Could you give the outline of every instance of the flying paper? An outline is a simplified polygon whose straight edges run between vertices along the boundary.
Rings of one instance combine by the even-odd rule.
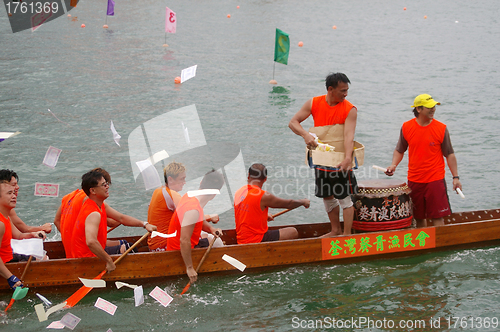
[[[26,239],[21,240],[11,239],[11,246],[14,253],[26,255],[31,255],[39,257],[43,257],[44,255],[43,244],[43,240],[40,238],[32,238]]]
[[[106,283],[105,280],[99,279],[91,279],[79,278],[85,287],[94,288],[104,288],[106,287]]]
[[[228,255],[224,254],[222,258],[224,260],[242,272],[245,270],[246,267],[247,266],[234,258]]]
[[[99,297],[96,302],[94,306],[106,312],[111,315],[114,315],[115,311],[116,313],[117,306],[108,301],[105,300]]]
[[[20,133],[19,131],[14,133],[12,132],[0,132],[0,142],[3,141],[8,138],[12,137]]]
[[[195,66],[192,66],[182,70],[181,73],[181,83],[182,83],[196,76],[196,73],[197,65],[193,65]]]
[[[162,237],[163,238],[171,238],[176,236],[177,231],[173,232],[175,233],[170,234],[166,234],[155,231],[154,230],[151,234],[151,236],[152,238],[158,236]]]
[[[199,190],[187,191],[188,197],[193,197],[201,195],[215,195],[220,194],[220,191],[216,189],[203,189]]]
[[[119,141],[121,137],[116,130],[114,126],[113,121],[111,121],[111,124],[110,128],[113,134],[113,138],[115,142],[118,146],[120,146]]]
[[[63,150],[50,146],[47,151],[45,156],[43,160],[43,164],[52,168],[56,168],[55,167],[58,161],[59,156],[62,151]]]
[[[47,328],[54,329],[64,329],[65,325],[63,324],[59,321],[55,321],[48,325]]]
[[[58,197],[59,189],[59,184],[54,184],[36,183],[35,186],[35,190],[34,195],[37,196]]]
[[[65,122],[60,120],[50,109],[47,110],[60,122],[65,124],[69,126],[72,126],[70,125],[69,124]]]
[[[185,138],[187,144],[190,144],[190,140],[188,131],[187,126],[186,128],[183,122],[181,122],[182,125]]]
[[[117,281],[116,283],[115,281],[115,287],[116,285],[117,289],[121,289],[120,288],[125,286],[130,288],[133,289],[134,289],[140,286],[135,285],[133,285],[126,283]]]
[[[52,304],[49,300],[40,294],[38,293],[35,294],[41,299],[39,300],[42,300],[46,306],[51,306]]]
[[[176,13],[171,10],[167,7],[166,8],[166,17],[165,32],[171,33],[175,33],[176,31]]]
[[[43,304],[38,304],[34,306],[37,316],[40,322],[47,321],[48,317],[50,314],[62,309],[66,306],[66,302],[64,302],[50,308],[46,311],[45,310],[43,306]]]
[[[66,313],[68,314],[64,315],[60,321],[64,326],[69,328],[69,329],[73,330],[76,326],[81,320],[80,318],[71,313]]]
[[[172,297],[163,290],[157,286],[148,294],[152,297],[159,302],[165,307],[168,306],[173,299]]]
[[[160,161],[169,157],[168,153],[164,150],[163,150],[156,153],[151,157],[149,159],[152,165],[153,165]]]
[[[143,288],[142,286],[138,286],[138,287],[134,289],[134,295],[135,303],[135,307],[139,306],[144,303],[144,299]]]
[[[142,161],[137,161],[136,164],[140,171],[142,175],[145,187],[146,190],[153,189],[161,186],[161,182],[160,178],[156,169],[152,164],[150,160],[151,159],[147,159]]]

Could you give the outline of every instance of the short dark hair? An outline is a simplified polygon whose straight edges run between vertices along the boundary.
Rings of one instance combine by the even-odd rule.
[[[349,84],[351,83],[347,76],[345,74],[341,73],[331,73],[326,77],[325,81],[325,84],[327,91],[330,86],[335,89],[340,81],[341,82]]]
[[[88,197],[90,194],[90,188],[96,187],[98,184],[100,179],[103,178],[109,183],[106,178],[104,174],[105,170],[98,168],[90,171],[82,175],[82,181],[81,185],[82,189]],[[109,173],[106,172],[106,173],[109,178]]]
[[[419,115],[419,114],[417,110],[417,108],[416,106],[413,110],[414,115],[417,119]],[[421,107],[423,106],[418,106]]]
[[[4,169],[0,170],[0,181],[5,181],[10,182],[13,176],[18,182],[19,180],[18,175],[12,170],[7,169]]]
[[[248,176],[253,179],[264,180],[267,178],[267,169],[263,164],[259,163],[255,163],[251,165],[248,172]]]
[[[224,179],[222,174],[218,172],[214,169],[212,169],[212,170],[206,173],[203,178],[200,184],[200,189],[215,189],[220,190],[224,184]]]

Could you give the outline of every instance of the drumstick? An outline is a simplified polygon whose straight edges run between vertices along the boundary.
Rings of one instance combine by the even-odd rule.
[[[378,166],[374,165],[372,166],[375,170],[376,169],[385,173],[386,171],[387,173],[387,168],[385,168]]]
[[[465,197],[463,193],[460,188],[456,188],[456,191],[462,199],[465,199]]]

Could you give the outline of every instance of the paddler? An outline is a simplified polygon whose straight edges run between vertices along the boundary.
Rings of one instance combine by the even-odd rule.
[[[193,248],[209,247],[209,241],[205,238],[200,240],[200,235],[202,230],[215,236],[222,236],[222,230],[212,227],[204,218],[204,214],[203,209],[209,201],[215,198],[217,192],[222,188],[224,181],[222,174],[214,170],[210,170],[203,178],[200,184],[198,191],[188,192],[183,195],[170,222],[168,234],[176,233],[175,237],[168,238],[167,243],[167,250],[180,250],[186,269],[187,276],[190,278],[190,283],[194,283],[197,279],[197,273],[193,265],[191,254]]]
[[[426,219],[432,220],[434,226],[439,225],[444,225],[444,217],[452,214],[446,187],[444,157],[453,177],[453,190],[463,189],[459,179],[457,161],[451,142],[447,126],[434,118],[436,106],[441,104],[435,101],[429,94],[421,94],[414,99],[413,110],[415,118],[404,123],[400,131],[400,136],[393,154],[392,164],[387,169],[386,174],[392,176],[404,156],[405,151],[409,150],[408,173],[408,185],[412,190],[410,195],[413,205],[413,215],[419,228],[426,226]]]
[[[292,199],[283,199],[261,189],[267,180],[267,169],[263,164],[255,163],[249,167],[247,182],[249,183],[237,190],[234,196],[234,204],[237,239],[238,244],[255,243],[294,239],[298,238],[298,232],[296,228],[292,227],[285,227],[278,230],[268,230],[268,221],[272,221],[273,217],[267,213],[269,208],[280,208],[293,209],[302,206],[309,209],[310,203],[309,199],[294,200]]]
[[[77,217],[71,240],[71,252],[74,258],[97,256],[106,263],[106,269],[109,273],[116,268],[112,258],[105,250],[107,237],[107,207],[104,202],[109,196],[109,190],[110,184],[105,178],[102,172],[97,170],[93,170],[86,173],[82,176],[82,189],[88,197],[84,202]],[[133,217],[122,214],[112,209],[116,215],[112,218],[124,225],[132,227],[143,227],[149,232],[156,231],[156,227]]]
[[[186,168],[182,163],[176,162],[170,162],[164,169],[164,175],[165,185],[154,190],[148,209],[148,222],[153,225],[157,226],[159,232],[164,234],[168,233],[170,222],[175,210],[181,199],[181,196],[178,192],[182,191],[183,187],[186,183]],[[148,246],[151,251],[165,251],[167,246],[167,239],[162,237],[153,237],[149,236],[148,241]],[[205,220],[212,221],[215,225],[219,220],[219,215],[205,215]]]
[[[45,233],[50,233],[52,229],[50,223],[46,223],[40,226],[30,226],[26,225],[16,213],[15,209],[12,209],[10,213],[9,217],[18,230],[25,233],[29,232],[33,232],[42,231]],[[19,187],[18,183],[19,179],[18,175],[14,171],[7,169],[2,169],[0,172],[0,181],[8,181],[11,185],[15,187],[15,192],[16,196],[18,195]]]
[[[0,181],[0,275],[7,280],[8,284],[13,289],[19,286],[23,286],[21,280],[10,272],[5,265],[5,263],[19,261],[19,257],[15,257],[12,250],[11,243],[12,238],[19,239],[38,238],[46,234],[42,231],[30,232],[26,233],[20,232],[13,224],[9,217],[11,210],[15,208],[17,201],[16,188],[10,184],[10,181]]]
[[[315,148],[318,144],[315,137],[303,128],[301,123],[312,115],[315,127],[330,126],[324,128],[338,136],[334,140],[343,143],[345,154],[345,159],[334,167],[323,167],[319,165],[315,165],[315,172],[316,196],[322,199],[331,224],[331,232],[323,236],[331,236],[342,235],[342,230],[340,224],[340,206],[343,211],[344,229],[343,234],[351,234],[354,212],[351,196],[356,193],[357,185],[356,179],[352,170],[352,156],[354,149],[354,137],[357,119],[357,108],[346,99],[350,82],[346,75],[342,73],[332,73],[327,76],[325,82],[327,94],[309,99],[293,117],[289,123],[289,128],[296,134],[302,137],[309,148]]]
[[[66,258],[73,258],[71,251],[72,236],[76,219],[83,204],[88,198],[85,192],[81,189],[77,189],[62,198],[61,204],[56,213],[54,220],[55,225],[61,234],[61,238],[66,254]],[[123,253],[130,245],[126,240],[107,240],[105,249],[108,254],[116,254]],[[125,216],[113,209],[104,201],[108,218],[107,223],[110,228],[121,224],[116,220]],[[101,168],[95,168],[94,171],[101,172],[107,183],[111,185],[111,177],[107,171]]]

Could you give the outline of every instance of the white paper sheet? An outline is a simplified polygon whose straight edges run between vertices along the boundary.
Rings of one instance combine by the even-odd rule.
[[[105,280],[99,279],[91,279],[79,278],[81,282],[82,282],[84,286],[92,288],[104,288],[106,287],[106,283]]]
[[[245,270],[246,267],[247,266],[236,259],[228,255],[224,254],[222,258],[224,260],[242,272]]]
[[[148,294],[152,297],[159,302],[165,307],[168,306],[173,299],[172,297],[163,290],[157,286]]]
[[[220,194],[220,191],[216,189],[204,189],[200,190],[187,191],[188,196],[189,197],[193,197],[201,195],[216,195]]]
[[[166,234],[155,231],[154,230],[151,234],[151,237],[154,237],[159,236],[163,238],[171,238],[176,236],[177,231],[173,232],[175,233],[170,234]]]
[[[134,295],[135,303],[135,307],[137,307],[144,303],[144,299],[143,288],[142,286],[138,286],[138,287],[134,289]]]
[[[121,137],[116,130],[114,125],[113,122],[114,121],[111,121],[111,125],[110,128],[112,132],[113,136],[113,138],[115,142],[118,146],[120,146],[119,141]]]
[[[145,160],[136,162],[136,164],[140,171],[142,175],[146,191],[147,190],[154,189],[159,187],[161,186],[161,182],[160,178],[156,169],[152,164],[149,158]]]
[[[182,70],[181,73],[181,83],[182,83],[196,76],[196,73],[197,65],[195,65],[190,67],[189,67]]]
[[[96,302],[94,306],[106,312],[111,315],[114,315],[117,309],[117,306],[108,301],[105,300],[99,297]]]
[[[26,255],[31,255],[39,257],[43,257],[44,255],[43,244],[43,240],[40,238],[32,238],[26,239],[21,240],[11,239],[11,246],[14,253]]]
[[[190,144],[190,140],[188,130],[187,126],[186,128],[183,122],[181,122],[183,130],[183,131],[185,138],[187,144]]]
[[[63,150],[50,146],[49,147],[44,158],[42,163],[47,166],[52,168],[56,168],[55,167],[58,161],[58,159],[62,151]]]
[[[127,283],[117,281],[116,283],[115,281],[115,287],[116,285],[117,289],[119,289],[125,286],[126,287],[133,289],[138,288],[136,287],[140,287],[136,285],[132,285]]]

